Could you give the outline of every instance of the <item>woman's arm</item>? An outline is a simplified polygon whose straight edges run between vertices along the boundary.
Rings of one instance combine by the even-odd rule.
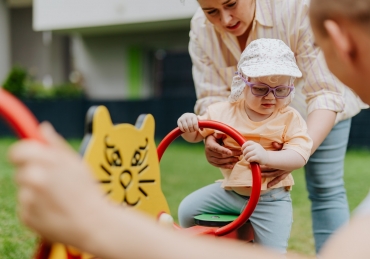
[[[307,131],[309,135],[313,141],[313,145],[312,147],[311,154],[313,154],[323,141],[330,132],[335,123],[336,116],[336,112],[334,112],[330,110],[315,110],[309,114],[306,121],[307,123]]]
[[[307,15],[308,4],[302,4],[301,15],[296,16],[301,18],[300,23],[295,32],[297,41],[294,45],[297,46],[295,51],[297,64],[302,72],[304,81],[302,92],[304,94],[307,105],[307,120],[308,132],[313,141],[312,154],[322,142],[330,132],[336,121],[337,113],[342,113],[345,108],[347,113],[356,114],[359,110],[359,105],[353,105],[359,102],[353,95],[346,96],[345,94],[346,86],[338,80],[328,69],[326,63],[323,53],[318,47],[314,46],[314,38]],[[351,98],[345,100],[344,97]]]
[[[189,52],[192,62],[192,74],[196,92],[197,98],[196,104],[194,109],[196,114],[201,115],[205,112],[208,106],[214,103],[222,101],[226,101],[230,93],[230,86],[233,74],[236,70],[236,65],[232,72],[231,70],[230,82],[225,81],[224,77],[220,76],[220,67],[225,67],[223,57],[219,57],[221,50],[214,50],[214,54],[210,56],[205,48],[211,48],[214,44],[213,40],[217,40],[208,34],[210,29],[208,28],[203,28],[205,19],[204,15],[197,13],[191,21],[191,26],[189,46]],[[214,60],[215,56],[218,56],[218,60]],[[219,61],[219,64],[214,64]],[[204,13],[201,9],[200,12]]]

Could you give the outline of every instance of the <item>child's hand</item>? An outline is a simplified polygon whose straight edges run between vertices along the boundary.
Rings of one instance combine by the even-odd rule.
[[[267,165],[269,161],[268,152],[259,144],[253,141],[246,141],[243,145],[241,149],[242,149],[243,155],[246,161],[249,162],[256,162],[260,164],[261,165]]]
[[[186,132],[191,132],[198,131],[199,129],[197,116],[193,113],[185,113],[178,119],[177,124],[181,131]]]

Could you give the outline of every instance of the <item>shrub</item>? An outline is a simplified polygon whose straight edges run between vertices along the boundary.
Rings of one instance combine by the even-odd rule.
[[[79,98],[83,96],[83,89],[79,85],[71,83],[66,83],[58,85],[57,85],[51,89],[53,90],[53,95],[57,98]]]
[[[14,95],[18,97],[33,99],[60,99],[58,98],[68,99],[81,98],[83,95],[83,90],[81,86],[69,82],[49,87],[45,87],[42,83],[31,78],[28,73],[27,70],[21,67],[15,66],[11,70],[3,84],[3,88]]]
[[[26,70],[20,67],[16,66],[11,70],[3,84],[3,88],[14,95],[18,97],[22,97],[25,95],[26,89],[26,83],[28,75]]]

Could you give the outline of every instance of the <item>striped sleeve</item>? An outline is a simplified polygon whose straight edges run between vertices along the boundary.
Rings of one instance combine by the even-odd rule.
[[[212,48],[215,46],[204,36],[198,34],[207,32],[206,30],[202,30],[201,26],[194,21],[192,21],[192,27],[190,33],[189,52],[193,65],[192,70],[194,83],[197,97],[197,101],[194,109],[196,114],[203,114],[209,105],[217,102],[226,100],[230,93],[230,89],[228,84],[220,75],[214,64],[214,60],[209,57],[203,49]]]
[[[344,95],[345,86],[336,79],[328,70],[322,51],[314,46],[313,41],[313,37],[308,16],[308,4],[302,10],[302,18],[299,30],[298,40],[296,54],[297,63],[303,74],[304,80],[304,85],[302,91],[306,97],[307,109],[307,114],[308,114],[317,109],[325,109],[337,112],[342,112],[345,106]]]

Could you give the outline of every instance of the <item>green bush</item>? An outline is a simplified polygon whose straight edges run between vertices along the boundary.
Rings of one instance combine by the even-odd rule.
[[[20,67],[16,66],[11,70],[3,84],[3,88],[14,95],[18,97],[23,97],[26,91],[26,85],[28,74],[26,70]]]
[[[63,83],[65,84],[56,85],[56,86],[52,88],[54,96],[58,98],[79,98],[83,96],[83,89],[79,85],[71,83]]]
[[[53,97],[53,93],[50,88],[45,88],[45,86],[41,83],[37,82],[34,82],[27,85],[25,93],[25,98],[32,99],[51,99],[55,97]]]
[[[83,89],[78,85],[70,83],[66,83],[58,85],[53,86],[49,88],[45,88],[43,84],[36,82],[33,83],[28,85],[26,89],[26,92],[25,97],[31,99],[70,99],[81,98],[83,95]]]
[[[59,98],[68,99],[81,98],[84,94],[81,86],[69,82],[49,87],[45,87],[41,82],[35,80],[28,74],[27,70],[18,66],[12,67],[12,69],[3,84],[3,88],[14,95],[20,97],[30,99],[61,99]]]

